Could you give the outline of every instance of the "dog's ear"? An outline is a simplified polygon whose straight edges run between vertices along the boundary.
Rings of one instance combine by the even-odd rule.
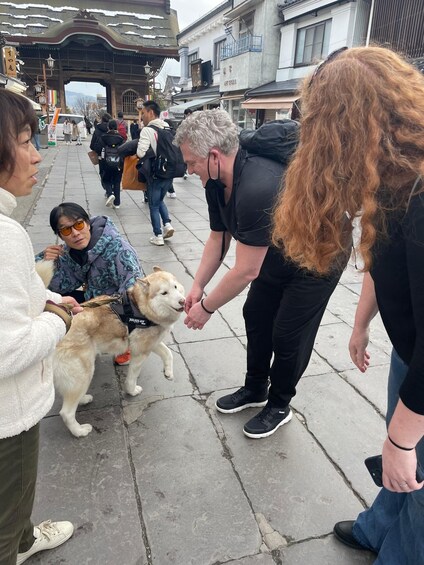
[[[159,266],[158,266],[154,266],[153,268],[153,272],[163,271],[162,270]]]
[[[150,285],[149,280],[148,282],[147,278],[138,278],[137,281],[140,285],[140,286],[145,293],[148,293]]]

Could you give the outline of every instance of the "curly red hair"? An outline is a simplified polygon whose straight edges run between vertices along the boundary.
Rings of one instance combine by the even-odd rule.
[[[386,209],[406,206],[411,188],[417,176],[424,172],[424,76],[400,56],[383,47],[360,47],[346,50],[321,67],[314,77],[305,80],[301,91],[302,115],[299,146],[285,176],[284,188],[275,209],[272,239],[275,245],[283,247],[286,256],[301,266],[322,274],[329,272],[337,257],[346,248],[355,217],[359,216],[362,228],[359,251],[364,260],[364,269],[369,270],[371,263],[371,249],[377,237],[384,232],[384,222]]]

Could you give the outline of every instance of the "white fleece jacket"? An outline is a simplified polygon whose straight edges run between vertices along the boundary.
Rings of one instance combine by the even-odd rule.
[[[137,155],[139,158],[143,158],[151,145],[153,151],[156,156],[157,144],[157,132],[153,128],[149,127],[151,125],[163,129],[169,128],[169,124],[158,118],[149,122],[148,126],[143,127],[141,131],[137,148]]]
[[[65,325],[61,318],[51,313],[43,312],[46,300],[50,299],[58,303],[62,301],[61,296],[46,289],[35,270],[34,252],[28,235],[21,225],[9,217],[17,204],[15,196],[0,187],[0,387],[0,438],[11,437],[31,428],[47,414],[54,402],[54,392],[51,355],[56,345],[65,336]]]

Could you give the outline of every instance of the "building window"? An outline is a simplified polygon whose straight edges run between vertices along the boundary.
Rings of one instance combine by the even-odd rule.
[[[199,58],[198,51],[197,51],[188,55],[188,77],[191,78],[191,63],[195,61]]]
[[[300,29],[298,30],[297,35],[296,53],[295,60],[295,65],[306,65],[316,63],[328,54],[331,29],[331,20],[327,20],[318,24]]]
[[[222,53],[222,50],[226,42],[226,38],[222,40],[216,41],[214,44],[214,56],[213,67],[215,71],[220,69],[220,65]]]
[[[122,97],[122,110],[125,116],[129,114],[132,115],[137,113],[135,100],[140,97],[139,96],[136,91],[130,89],[123,92]]]
[[[253,35],[254,25],[254,12],[251,12],[241,17],[240,16],[239,25],[239,40],[246,36]]]

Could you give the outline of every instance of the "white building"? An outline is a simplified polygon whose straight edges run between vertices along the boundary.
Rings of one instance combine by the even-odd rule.
[[[249,98],[241,105],[247,109],[255,109],[257,113],[258,126],[265,121],[285,116],[296,98],[296,91],[302,79],[311,73],[317,63],[333,51],[344,46],[351,47],[364,44],[367,36],[371,0],[284,0],[279,6],[281,39],[279,47],[278,67],[273,81],[248,92]]]
[[[224,14],[232,7],[232,0],[225,1],[180,32],[177,36],[181,68],[180,72],[181,78],[178,86],[183,90],[173,97],[173,103],[169,110],[170,114],[178,118],[182,118],[185,109],[206,109],[220,106],[220,76],[221,54],[222,47],[226,44],[226,36],[224,28]]]

